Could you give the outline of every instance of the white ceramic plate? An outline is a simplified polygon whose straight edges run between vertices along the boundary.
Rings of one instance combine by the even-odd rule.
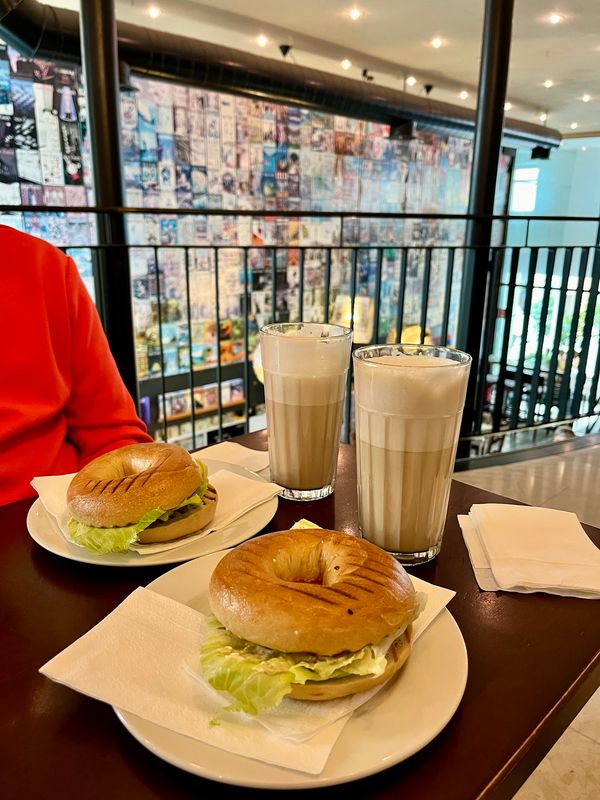
[[[27,516],[27,528],[32,538],[43,548],[55,554],[71,560],[108,566],[141,567],[164,564],[175,564],[229,548],[249,538],[264,528],[275,515],[279,499],[275,497],[248,512],[227,528],[210,534],[186,545],[160,553],[141,555],[133,551],[125,553],[100,555],[66,540],[54,517],[46,512],[39,498],[32,505]],[[258,481],[264,481],[265,479],[241,467],[214,460],[207,460],[203,463],[207,465],[210,475],[221,469],[226,469]],[[219,498],[219,503],[233,502],[232,498]]]
[[[445,727],[457,708],[463,695],[467,677],[467,656],[463,637],[453,618],[445,608],[415,643],[412,654],[400,675],[354,714],[344,728],[322,773],[315,776],[275,766],[226,752],[157,725],[125,711],[115,709],[118,717],[130,733],[149,750],[166,761],[191,773],[228,784],[267,789],[295,789],[334,785],[358,779],[383,770],[404,760],[425,746]],[[148,588],[205,613],[209,613],[207,590],[210,575],[224,553],[215,553],[171,570],[151,583]]]

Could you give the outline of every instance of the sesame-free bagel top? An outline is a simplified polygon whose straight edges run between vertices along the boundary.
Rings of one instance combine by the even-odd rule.
[[[135,523],[147,512],[160,507],[166,511],[175,507],[194,492],[200,484],[200,471],[190,454],[180,446],[162,443],[144,443],[126,446],[107,453],[91,461],[75,475],[68,488],[67,499],[69,513],[79,522],[96,527],[120,527]]]
[[[215,568],[210,582],[209,595],[212,612],[225,627],[237,636],[265,647],[286,652],[307,652],[327,656],[346,651],[356,651],[368,644],[377,644],[386,636],[393,634],[414,614],[416,602],[414,588],[408,575],[392,556],[373,544],[349,534],[323,529],[297,529],[269,534],[245,542],[224,556]]]

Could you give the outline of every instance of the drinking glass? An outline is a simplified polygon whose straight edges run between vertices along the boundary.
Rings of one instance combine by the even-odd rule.
[[[352,336],[351,330],[338,325],[297,322],[267,325],[260,330],[260,345],[264,379],[269,455],[271,479],[283,487],[282,497],[297,500],[315,500],[328,496],[334,488]]]
[[[361,347],[353,353],[359,526],[362,536],[391,553],[403,564],[416,564],[431,560],[440,552],[471,359],[469,355],[457,350],[436,346],[398,344]]]

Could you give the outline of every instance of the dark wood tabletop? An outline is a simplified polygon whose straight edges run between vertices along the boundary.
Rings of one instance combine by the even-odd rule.
[[[346,787],[353,797],[419,800],[469,800],[477,798],[510,798],[600,684],[600,606],[593,600],[479,591],[456,519],[476,502],[512,502],[455,480],[452,490],[442,550],[435,561],[409,570],[423,579],[457,591],[449,607],[464,636],[469,660],[469,676],[463,700],[447,727],[425,748],[402,763]],[[177,800],[181,798],[254,798],[284,794],[232,787],[209,781],[179,770],[153,755],[129,735],[110,707],[54,683],[39,674],[38,668],[97,623],[139,585],[145,585],[172,567],[120,568],[90,565],[64,559],[42,549],[27,535],[26,516],[31,500],[0,507],[0,630],[1,696],[0,787],[5,798],[115,798]],[[354,451],[342,445],[336,492],[325,500],[301,505],[301,514],[324,527],[357,532]],[[298,517],[299,504],[283,500],[267,530],[287,529]],[[237,439],[257,449],[267,449],[264,432]],[[295,791],[294,796],[337,796],[338,788]],[[600,546],[600,530],[585,526],[593,541]]]

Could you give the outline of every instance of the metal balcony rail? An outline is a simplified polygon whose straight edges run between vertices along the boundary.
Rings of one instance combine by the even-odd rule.
[[[355,344],[408,341],[456,346],[462,267],[475,250],[464,246],[464,225],[474,214],[374,214],[205,209],[137,209],[0,207],[0,222],[20,214],[25,230],[27,215],[37,215],[40,226],[54,214],[98,216],[125,214],[130,239],[128,245],[105,245],[56,242],[77,258],[83,252],[98,289],[102,283],[101,261],[125,249],[129,262],[134,341],[120,343],[135,349],[140,412],[155,437],[193,447],[265,425],[257,332],[264,323],[305,319],[351,325]],[[482,321],[475,410],[463,430],[464,458],[502,449],[526,432],[544,442],[557,427],[575,423],[593,431],[600,418],[600,272],[599,221],[595,217],[493,216],[495,243],[486,250],[487,280],[484,317]],[[346,441],[352,438],[352,379],[350,375],[343,434]],[[100,309],[105,317],[111,313],[109,296]]]

